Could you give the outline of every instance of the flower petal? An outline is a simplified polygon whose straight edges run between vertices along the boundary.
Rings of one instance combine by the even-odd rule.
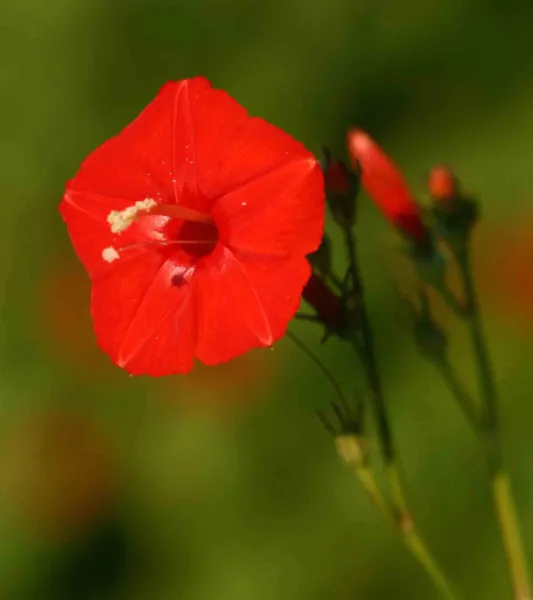
[[[315,159],[306,158],[286,163],[274,170],[242,186],[220,198],[214,206],[212,214],[219,228],[219,237],[235,252],[269,256],[285,256],[295,253],[308,254],[317,249],[322,239],[324,226],[324,193],[322,172],[319,165]]]
[[[166,260],[156,253],[148,253],[134,261],[127,261],[117,266],[114,272],[97,280],[93,285],[91,304],[97,338],[102,349],[109,354],[114,362],[132,374],[145,374],[156,376],[190,371],[193,364],[195,339],[194,294],[193,277],[183,281],[184,269],[171,260]]]
[[[177,179],[184,176],[184,166],[194,156],[187,91],[189,83],[198,91],[210,88],[210,84],[206,79],[199,77],[195,79],[168,83],[162,87],[156,98],[118,135],[110,139],[88,156],[73,180],[69,182],[68,189],[96,192],[103,195],[134,201],[149,197],[166,201],[176,200],[176,195],[181,191],[177,186]],[[188,177],[180,185],[196,192],[195,167],[189,164]],[[180,204],[187,204],[180,199]]]
[[[198,78],[185,82],[183,97],[188,109],[178,110],[176,130],[181,133],[191,127],[194,138],[194,159],[199,193],[212,203],[221,196],[246,184],[288,163],[313,159],[312,154],[299,142],[282,130],[268,123],[262,119],[249,117],[246,110],[225,92],[203,86]],[[183,158],[188,159],[190,165],[193,156],[180,156],[184,164]],[[176,151],[179,152],[178,143],[190,143],[176,140]]]
[[[302,256],[264,260],[246,260],[238,257],[230,250],[221,246],[204,266],[197,269],[194,277],[197,288],[198,332],[196,353],[198,358],[206,364],[215,364],[226,361],[245,352],[253,347],[269,347],[284,334],[288,324],[300,305],[302,290],[311,273],[307,260]]]

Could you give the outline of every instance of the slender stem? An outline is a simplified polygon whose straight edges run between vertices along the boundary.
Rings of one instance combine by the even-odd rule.
[[[354,238],[350,230],[346,230],[346,244],[350,266],[352,285],[352,296],[355,306],[351,307],[354,311],[359,329],[353,341],[354,346],[363,364],[368,386],[372,394],[372,408],[376,422],[381,451],[386,465],[394,461],[394,451],[392,435],[381,385],[381,380],[378,369],[372,333],[364,301],[364,289],[357,265]]]
[[[331,272],[329,274],[328,272],[328,277],[331,282],[339,292],[343,292],[343,282],[335,273]]]
[[[452,311],[456,315],[463,318],[468,315],[468,307],[466,307],[460,302],[452,291],[448,288],[445,283],[437,288],[440,295],[446,304]]]
[[[466,420],[476,434],[480,434],[482,430],[482,422],[477,408],[472,397],[467,392],[459,380],[452,366],[446,359],[435,364],[451,394],[455,397]]]
[[[413,520],[408,509],[407,502],[401,482],[399,470],[395,462],[390,464],[386,465],[386,474],[393,503],[396,510],[399,523],[404,531],[410,531],[413,527]]]
[[[436,587],[447,600],[455,600],[456,597],[446,579],[433,559],[428,549],[417,532],[407,510],[397,470],[392,466],[389,475],[389,479],[393,484],[393,491],[391,495],[397,499],[391,505],[384,497],[372,470],[360,448],[359,440],[354,436],[341,436],[336,439],[338,452],[359,480],[371,501],[400,534],[406,547],[424,569]],[[398,506],[402,507],[400,511]]]
[[[396,522],[394,514],[384,497],[372,471],[366,464],[355,469],[354,471],[364,488],[371,501],[388,520],[395,526]]]
[[[498,401],[495,380],[483,332],[480,311],[470,261],[469,249],[465,247],[455,255],[461,271],[468,309],[468,325],[474,351],[479,389],[484,405],[483,431],[490,479],[495,507],[499,522],[502,541],[506,553],[514,594],[515,600],[532,600],[531,588],[522,537],[507,473],[503,463],[498,408]]]
[[[390,521],[393,526],[397,526],[397,521],[394,512],[382,493],[380,487],[368,462],[367,457],[362,444],[362,438],[355,434],[340,434],[335,437],[335,445],[339,456],[355,475],[359,480],[372,503],[376,506],[383,515]]]
[[[348,402],[341,388],[332,372],[295,334],[289,331],[286,332],[287,337],[293,341],[299,349],[303,351],[307,356],[322,372],[327,379],[331,384],[343,407],[348,407]]]
[[[393,506],[395,520],[406,544],[441,594],[446,600],[454,600],[456,596],[450,584],[433,557],[429,549],[419,534],[407,504],[398,468],[398,463],[379,373],[375,351],[373,335],[364,300],[364,291],[356,257],[355,241],[351,229],[344,232],[350,267],[352,284],[351,298],[356,304],[351,307],[357,320],[359,330],[354,334],[353,345],[363,364],[372,399],[371,405],[376,423],[380,445]]]
[[[469,253],[466,249],[458,255],[458,263],[461,270],[468,311],[468,323],[475,354],[479,388],[484,402],[485,414],[485,427],[491,431],[498,431],[499,427],[497,396],[494,378],[487,347],[484,337],[478,301],[471,269]]]
[[[524,553],[521,532],[517,519],[511,492],[509,480],[506,473],[502,472],[492,478],[493,490],[500,526],[504,536],[508,558],[514,584],[515,594],[515,600],[529,600],[531,597],[528,570]]]
[[[294,317],[297,320],[310,322],[314,323],[323,324],[323,322],[321,318],[315,315],[308,314],[302,313],[296,313]]]

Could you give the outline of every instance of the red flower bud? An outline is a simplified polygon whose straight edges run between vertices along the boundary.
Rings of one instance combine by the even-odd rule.
[[[333,159],[328,165],[324,175],[325,187],[327,192],[336,193],[341,193],[348,192],[350,188],[349,172],[346,166],[341,160]]]
[[[386,217],[394,226],[407,235],[418,241],[426,237],[426,231],[421,218],[419,205],[415,202],[407,185],[399,169],[375,142],[363,130],[353,129],[347,133],[347,148],[354,168],[361,167],[361,181],[364,189]]]
[[[448,202],[457,196],[458,187],[456,178],[450,170],[444,166],[437,166],[430,171],[428,183],[429,192],[432,198],[437,201]]]
[[[309,305],[313,307],[319,317],[328,325],[339,325],[342,319],[342,305],[339,297],[332,292],[332,291],[317,274],[312,274],[303,291],[303,298]]]

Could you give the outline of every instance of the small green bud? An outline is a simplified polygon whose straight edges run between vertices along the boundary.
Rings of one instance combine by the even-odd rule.
[[[356,468],[365,464],[367,459],[367,454],[363,438],[359,435],[347,433],[338,435],[334,440],[336,449],[339,456],[344,463],[350,467]]]

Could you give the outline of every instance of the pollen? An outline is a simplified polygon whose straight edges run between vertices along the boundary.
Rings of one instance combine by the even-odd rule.
[[[114,247],[110,246],[103,249],[102,254],[102,259],[107,262],[110,263],[120,258],[120,256],[118,252]]]
[[[107,220],[110,226],[111,232],[116,234],[121,233],[127,229],[133,222],[139,213],[148,211],[158,204],[151,198],[145,198],[144,200],[138,201],[133,205],[121,211],[116,211],[114,210],[109,213]]]

